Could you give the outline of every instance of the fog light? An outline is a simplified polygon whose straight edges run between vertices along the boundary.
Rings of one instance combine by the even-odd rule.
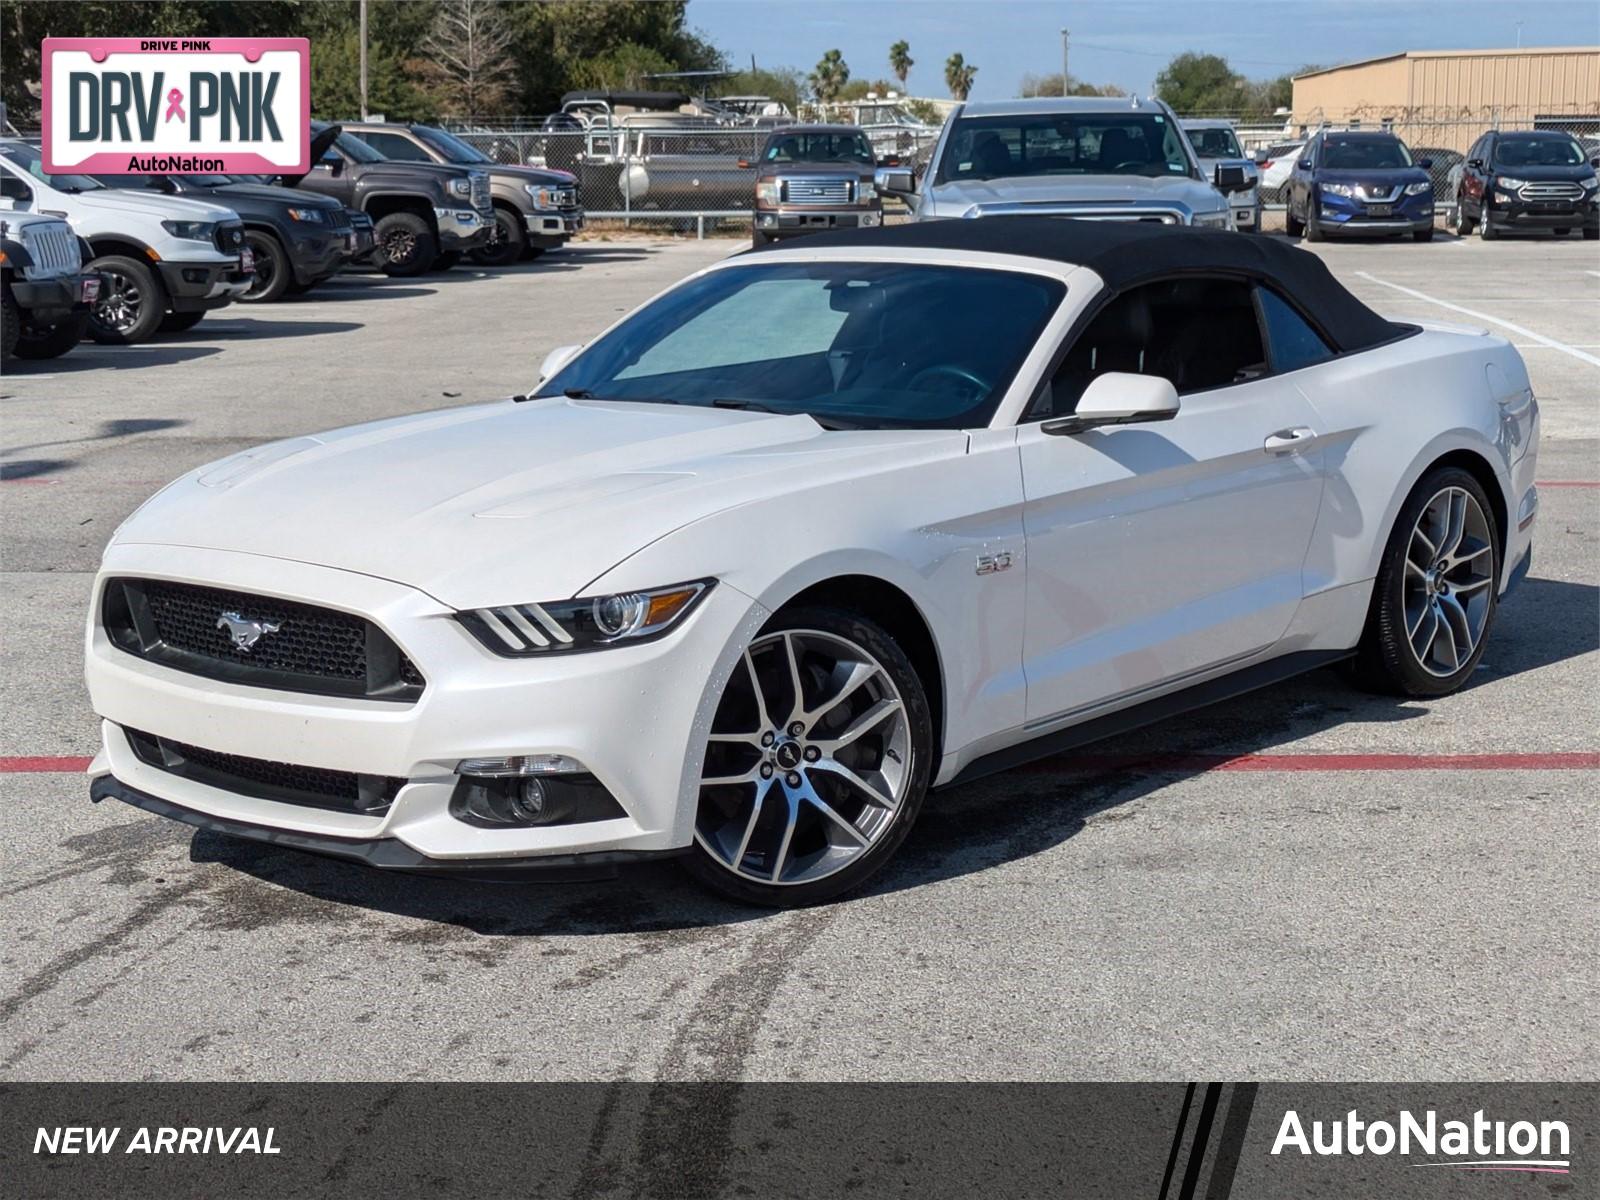
[[[195,283],[204,283],[207,278],[207,270],[198,268],[184,268],[181,272],[183,278],[186,282]]]
[[[546,807],[546,795],[544,785],[536,778],[529,778],[522,781],[511,801],[511,810],[514,815],[530,824],[536,823],[543,817]]]
[[[878,227],[881,223],[881,214],[876,212],[870,212],[862,214],[861,223],[862,227]]]
[[[1338,210],[1325,207],[1321,209],[1321,217],[1325,219],[1337,219],[1344,215]]]

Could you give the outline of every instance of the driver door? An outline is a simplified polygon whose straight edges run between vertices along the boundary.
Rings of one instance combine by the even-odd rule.
[[[1029,725],[1049,725],[1120,701],[1129,703],[1268,651],[1286,631],[1303,595],[1302,568],[1321,501],[1323,472],[1316,413],[1290,377],[1270,372],[1253,288],[1245,281],[1188,279],[1135,288],[1112,301],[1078,335],[1033,411],[1034,417],[1067,416],[1092,378],[1107,371],[1165,375],[1179,391],[1180,411],[1170,420],[1052,435],[1046,418],[1019,428],[1027,560],[1024,660]]]

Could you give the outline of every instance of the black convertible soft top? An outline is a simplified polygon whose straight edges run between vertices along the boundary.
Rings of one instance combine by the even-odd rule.
[[[1150,280],[1203,272],[1243,275],[1273,285],[1318,325],[1339,351],[1348,352],[1391,341],[1413,331],[1409,326],[1389,322],[1366,306],[1337,281],[1320,258],[1274,237],[1137,222],[1075,220],[1052,216],[998,216],[973,219],[948,219],[810,235],[798,244],[806,248],[925,248],[1028,256],[1080,265],[1096,272],[1114,292]]]

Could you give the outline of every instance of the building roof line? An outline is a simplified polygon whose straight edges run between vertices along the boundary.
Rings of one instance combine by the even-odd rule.
[[[1296,75],[1292,79],[1302,79],[1393,60],[1431,58],[1547,55],[1552,54],[1600,54],[1600,46],[1554,46],[1553,47],[1487,48],[1434,50],[1408,50],[1339,64]]]

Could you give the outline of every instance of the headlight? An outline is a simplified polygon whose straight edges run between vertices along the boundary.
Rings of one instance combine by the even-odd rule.
[[[544,187],[534,184],[524,184],[525,190],[532,199],[537,208],[555,209],[562,207],[565,199],[562,189]]]
[[[648,641],[664,635],[691,612],[715,581],[699,580],[651,590],[542,603],[501,606],[457,613],[459,621],[492,652],[508,657],[600,649],[616,645]]]
[[[1496,185],[1503,190],[1512,191],[1519,191],[1526,186],[1526,181],[1519,178],[1501,176],[1497,178]]]
[[[1348,198],[1356,198],[1357,192],[1354,185],[1338,183],[1325,183],[1320,186],[1323,193]]]
[[[467,178],[452,178],[449,182],[449,189],[452,194],[463,197],[470,196],[471,192],[471,181]]]
[[[161,221],[162,228],[173,237],[188,240],[212,241],[216,227],[214,223],[201,221]]]
[[[1577,181],[1585,190],[1594,190],[1600,187],[1600,178],[1596,174],[1592,174]]]
[[[1194,218],[1193,224],[1200,227],[1217,228],[1227,228],[1229,224],[1229,215],[1226,211],[1218,213],[1198,213]]]
[[[776,206],[780,203],[779,184],[776,179],[762,179],[757,181],[755,193],[757,205]]]
[[[287,211],[289,217],[294,221],[318,224],[323,223],[326,218],[323,210],[314,208],[307,208],[291,207]]]
[[[877,198],[878,193],[874,183],[869,182],[865,182],[860,185],[858,199],[863,202],[871,202]]]
[[[1431,181],[1421,181],[1407,185],[1404,190],[1406,195],[1413,196],[1419,195],[1431,191],[1433,186]]]

